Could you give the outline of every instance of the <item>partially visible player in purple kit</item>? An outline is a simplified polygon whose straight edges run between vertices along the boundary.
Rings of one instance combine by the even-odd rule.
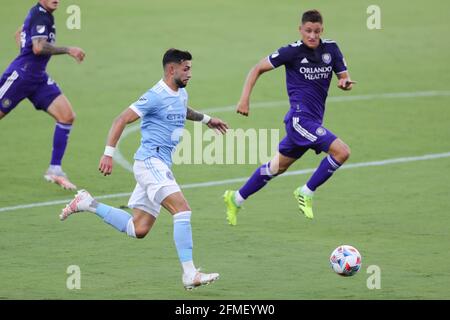
[[[223,194],[227,209],[227,220],[230,225],[237,225],[237,214],[243,203],[247,198],[261,189],[274,177],[284,172],[310,148],[318,154],[324,152],[328,154],[322,161],[307,183],[294,191],[294,196],[298,202],[300,212],[308,218],[313,219],[312,201],[315,190],[330,178],[333,173],[349,158],[350,150],[345,143],[322,125],[325,108],[325,104],[333,72],[338,76],[338,87],[343,90],[351,90],[353,82],[350,78],[344,58],[335,41],[322,39],[323,27],[323,20],[321,14],[316,10],[310,10],[303,14],[301,24],[299,29],[302,39],[280,49],[268,57],[263,58],[257,65],[252,68],[247,77],[240,100],[237,107],[237,112],[245,116],[249,115],[249,103],[251,92],[257,80],[261,74],[284,65],[286,72],[286,82],[290,105],[290,109],[284,118],[286,135],[279,145],[278,152],[272,160],[258,168],[244,185],[238,191],[228,190]]]
[[[59,4],[59,0],[40,0],[29,12],[22,27],[16,33],[16,40],[20,50],[20,54],[8,67],[0,79],[0,119],[2,119],[24,99],[28,98],[37,110],[44,110],[56,120],[56,124],[53,139],[53,147],[50,165],[44,176],[47,181],[56,183],[65,189],[75,190],[76,186],[70,182],[61,168],[61,164],[65,151],[75,115],[70,103],[58,86],[49,76],[46,72],[46,66],[52,55],[68,54],[78,62],[82,62],[85,56],[84,50],[76,47],[58,47],[54,46],[56,33],[53,14]]]

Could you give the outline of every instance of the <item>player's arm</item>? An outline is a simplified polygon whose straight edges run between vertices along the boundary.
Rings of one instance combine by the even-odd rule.
[[[78,62],[83,62],[85,55],[84,51],[80,48],[74,47],[57,47],[52,44],[48,42],[46,37],[37,37],[32,39],[32,50],[35,55],[56,55],[67,54],[71,56]]]
[[[250,95],[260,75],[266,72],[274,69],[273,65],[269,61],[267,57],[265,57],[257,64],[252,68],[248,74],[244,84],[243,90],[237,107],[237,113],[241,114],[248,117],[249,111]]]
[[[106,176],[112,174],[113,162],[113,155],[117,144],[126,126],[127,125],[139,119],[139,115],[134,111],[130,108],[127,108],[114,120],[108,135],[107,141],[104,154],[101,158],[99,165],[99,171]]]
[[[197,111],[187,106],[187,110],[186,119],[193,121],[200,121],[205,124],[210,128],[218,129],[217,130],[224,135],[229,127],[225,122],[218,118],[211,117],[207,115]]]
[[[23,26],[19,27],[15,33],[15,40],[18,47],[21,48],[21,34]]]
[[[353,86],[356,82],[351,80],[350,76],[347,70],[343,72],[337,74],[338,80],[338,87],[341,89],[346,91],[351,90]]]

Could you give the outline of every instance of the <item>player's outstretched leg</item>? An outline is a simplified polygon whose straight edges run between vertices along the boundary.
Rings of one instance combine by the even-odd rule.
[[[125,211],[117,208],[112,207],[102,203],[97,202],[91,195],[90,193],[85,190],[79,190],[73,200],[70,201],[62,211],[59,217],[61,221],[66,220],[72,214],[86,211],[94,213],[98,216],[103,219],[103,221],[111,225],[117,230],[126,234],[131,237],[136,238],[136,232],[132,216]]]

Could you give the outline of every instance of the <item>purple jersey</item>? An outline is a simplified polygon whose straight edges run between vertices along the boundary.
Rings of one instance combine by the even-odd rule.
[[[45,70],[51,55],[34,55],[32,48],[32,40],[36,38],[46,38],[49,43],[54,43],[56,34],[53,15],[38,3],[37,5],[30,10],[23,24],[21,35],[21,48],[19,56],[12,62],[6,72],[6,73],[11,72],[14,70],[19,70],[23,71],[24,75],[30,78],[38,79],[47,77],[46,76]]]
[[[29,12],[24,22],[21,34],[21,48],[19,56],[12,62],[0,78],[0,111],[6,114],[15,108],[23,99],[27,98],[32,102],[36,109],[43,110],[47,110],[53,101],[62,93],[58,86],[48,75],[45,70],[51,55],[34,55],[32,48],[32,39],[39,38],[44,38],[51,43],[55,43],[55,35],[54,16],[37,3]]]
[[[294,115],[307,118],[322,123],[325,109],[325,103],[332,77],[333,70],[337,74],[347,71],[346,64],[342,54],[337,45],[334,41],[324,39],[320,41],[319,45],[315,50],[308,47],[300,40],[282,48],[268,57],[269,62],[276,68],[285,64],[286,74],[286,84],[291,108],[287,116]]]

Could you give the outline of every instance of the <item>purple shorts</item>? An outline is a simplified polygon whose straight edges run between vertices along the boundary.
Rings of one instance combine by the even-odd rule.
[[[34,79],[26,77],[22,72],[14,70],[12,72],[8,72],[3,74],[0,80],[0,111],[6,114],[16,107],[23,99],[28,98],[33,104],[36,109],[42,110],[46,111],[55,98],[59,96],[62,92],[56,83],[45,73],[45,76],[39,79]]]
[[[287,134],[279,144],[278,150],[282,155],[293,158],[298,159],[309,149],[313,149],[318,154],[321,152],[328,152],[330,145],[337,137],[332,132],[325,128],[318,122],[304,118],[302,119],[296,116],[290,116],[285,119],[286,127],[286,132]]]

